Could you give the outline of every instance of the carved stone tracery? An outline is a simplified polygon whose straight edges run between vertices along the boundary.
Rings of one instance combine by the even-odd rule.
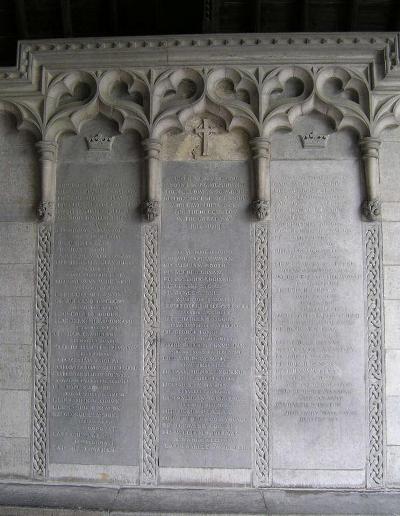
[[[246,132],[251,143],[256,137],[269,139],[275,131],[281,129],[292,130],[297,119],[312,112],[319,112],[333,123],[335,130],[351,128],[359,134],[365,169],[367,197],[362,210],[369,220],[375,220],[379,213],[379,194],[377,186],[377,159],[370,154],[372,142],[377,140],[383,129],[400,125],[400,96],[384,90],[374,91],[375,84],[367,73],[357,69],[335,64],[323,64],[308,66],[299,65],[244,67],[230,64],[206,68],[191,66],[172,68],[101,70],[76,70],[58,73],[43,70],[43,86],[40,93],[11,96],[7,88],[2,95],[0,83],[0,102],[3,108],[17,116],[19,126],[30,129],[45,142],[56,144],[61,134],[68,132],[78,132],[85,121],[92,119],[100,113],[116,121],[121,132],[136,130],[144,140],[158,140],[168,131],[185,131],[185,123],[195,116],[201,116],[204,121],[208,119],[208,113],[222,119],[227,132],[239,128]],[[160,192],[154,193],[156,169],[152,157],[147,160],[148,188],[153,190],[146,192],[144,201],[160,201]],[[203,156],[207,155],[207,137],[210,133],[203,127],[205,137],[201,152]],[[49,165],[43,164],[43,184],[48,184]],[[258,195],[257,186],[254,201],[270,201],[268,194]],[[44,191],[42,200],[47,207],[52,201]],[[257,157],[254,161],[255,169],[263,168]],[[267,202],[264,207],[259,213],[265,213]],[[47,209],[42,208],[40,213],[47,213]],[[370,151],[363,152],[369,144]]]

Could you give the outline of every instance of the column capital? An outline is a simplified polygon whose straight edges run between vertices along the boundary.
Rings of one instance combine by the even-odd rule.
[[[39,155],[40,160],[56,161],[57,157],[58,145],[56,142],[43,140],[36,143],[36,147],[38,151]]]
[[[379,159],[379,149],[381,144],[381,140],[371,137],[362,137],[360,140],[360,144],[361,154],[363,159],[370,158],[374,158]]]
[[[159,139],[155,138],[148,138],[143,140],[142,141],[142,145],[144,149],[145,155],[145,159],[159,159],[162,146],[161,142]]]
[[[271,152],[271,145],[270,140],[264,137],[255,137],[251,139],[250,138],[249,143],[252,154],[253,159],[262,158],[269,159]]]

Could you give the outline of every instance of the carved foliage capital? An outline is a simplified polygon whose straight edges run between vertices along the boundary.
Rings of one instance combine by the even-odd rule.
[[[38,206],[37,211],[37,215],[41,223],[42,222],[50,222],[53,220],[54,216],[55,207],[55,203],[51,201],[41,201]]]
[[[253,213],[258,220],[262,220],[268,217],[270,213],[270,201],[266,200],[255,200],[251,203],[250,207]]]
[[[368,200],[363,203],[362,207],[362,211],[367,220],[371,221],[376,221],[380,219],[381,213],[381,201],[378,199],[374,199],[372,200]]]
[[[152,222],[153,221],[159,216],[160,212],[160,202],[156,200],[147,200],[142,203],[142,212],[143,216],[148,222]]]

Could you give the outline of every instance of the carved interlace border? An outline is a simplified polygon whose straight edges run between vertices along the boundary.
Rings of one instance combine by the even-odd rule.
[[[384,474],[383,443],[383,343],[382,320],[382,269],[380,249],[381,232],[379,224],[371,224],[367,226],[365,242],[366,262],[367,315],[368,341],[368,382],[369,440],[368,473],[367,479],[368,487],[382,487]]]
[[[46,478],[47,423],[47,393],[48,371],[49,325],[50,276],[51,272],[52,234],[52,226],[47,224],[39,224],[38,236],[37,274],[35,316],[35,339],[34,362],[34,391],[33,414],[33,435],[32,458],[32,473],[35,478]]]
[[[269,448],[269,376],[270,334],[269,288],[268,226],[264,224],[257,224],[255,230],[255,448],[254,461],[255,485],[263,487],[270,485]]]
[[[157,224],[146,225],[144,236],[144,287],[143,291],[144,301],[144,343],[143,358],[144,364],[143,387],[143,439],[142,462],[142,482],[148,484],[156,484],[157,478],[158,456],[158,414],[157,391],[157,350],[159,339],[159,312],[158,308],[159,298],[159,273],[158,238],[158,228]]]

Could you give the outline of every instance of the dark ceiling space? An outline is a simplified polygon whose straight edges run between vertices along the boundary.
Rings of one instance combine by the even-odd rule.
[[[128,0],[0,0],[0,66],[15,65],[17,40],[24,39],[99,36],[137,36],[161,34],[189,34],[243,32],[292,32],[315,31],[322,32],[345,31],[391,31],[400,29],[400,0]]]

